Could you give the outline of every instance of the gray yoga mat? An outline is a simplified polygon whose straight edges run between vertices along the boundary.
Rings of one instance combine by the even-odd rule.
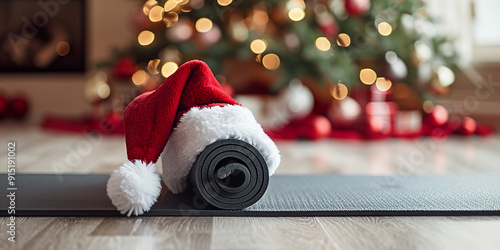
[[[201,203],[193,192],[177,196],[166,191],[165,186],[159,200],[145,216],[443,216],[500,215],[500,175],[406,176],[354,176],[332,175],[276,175],[270,178],[269,186],[264,196],[255,204],[242,210],[222,210]],[[15,216],[123,216],[117,212],[106,195],[106,185],[109,175],[66,175],[16,174]],[[7,181],[1,181],[0,216],[8,216],[9,200],[7,196]],[[7,180],[7,175],[1,174],[0,179]]]

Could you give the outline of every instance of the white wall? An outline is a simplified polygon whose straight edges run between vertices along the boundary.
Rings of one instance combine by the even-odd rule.
[[[86,114],[90,111],[90,106],[85,100],[82,92],[86,77],[91,73],[83,74],[0,74],[0,91],[5,92],[9,95],[20,92],[27,95],[31,103],[31,109],[29,122],[34,123],[38,122],[43,115],[48,113],[57,115],[76,116],[81,116]],[[141,2],[134,0],[86,0],[87,6],[87,65],[90,72],[97,61],[104,60],[109,57],[113,47],[123,47],[128,45],[134,41],[134,34],[131,17],[136,7]]]

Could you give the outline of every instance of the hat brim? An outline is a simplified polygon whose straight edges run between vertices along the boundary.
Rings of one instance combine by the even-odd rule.
[[[275,144],[263,130],[261,126],[255,119],[252,113],[249,109],[236,105],[227,105],[222,107],[218,106],[201,108],[197,107],[192,108],[181,117],[177,125],[172,132],[161,156],[163,172],[163,180],[171,192],[176,193],[181,193],[185,190],[187,182],[187,177],[198,155],[209,145],[216,141],[224,139],[236,139],[244,141],[255,147],[262,155],[268,167],[270,176],[274,173],[280,162],[280,156],[279,151]]]

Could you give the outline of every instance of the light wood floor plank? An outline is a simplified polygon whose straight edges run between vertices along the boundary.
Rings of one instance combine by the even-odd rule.
[[[447,217],[318,217],[318,219],[325,230],[334,241],[338,242],[340,249],[454,249],[497,249],[500,245],[500,222],[499,218],[491,217],[487,219],[479,217],[464,217],[459,220],[454,220]]]
[[[25,249],[65,249],[69,250],[74,249],[80,249],[86,245],[90,234],[102,222],[103,218],[83,217],[78,218],[70,217],[63,217],[59,218],[54,218],[52,222],[25,244]]]
[[[17,217],[15,221],[16,225],[16,233],[15,244],[7,240],[8,235],[7,230],[7,223],[9,223],[10,217],[0,217],[0,221],[2,228],[0,235],[0,249],[20,249],[26,245],[32,238],[46,227],[52,222],[54,218],[48,217]]]
[[[135,231],[133,235],[136,236],[152,236],[160,249],[209,249],[211,240],[213,219],[210,217],[148,217],[143,219],[140,225]]]
[[[220,250],[225,249],[231,250],[234,249],[331,249],[336,245],[329,238],[315,218],[311,217],[296,217],[292,218],[274,217],[215,217],[212,236],[212,249]]]

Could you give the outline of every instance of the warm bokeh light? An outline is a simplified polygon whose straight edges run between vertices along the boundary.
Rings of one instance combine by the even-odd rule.
[[[143,70],[137,70],[132,76],[132,81],[135,85],[139,86],[145,84],[147,81],[148,77],[147,73]]]
[[[60,41],[56,46],[56,53],[60,56],[66,56],[70,51],[70,45],[69,43],[65,41]]]
[[[109,97],[111,92],[110,88],[108,84],[104,82],[99,82],[96,87],[96,93],[99,98],[104,99],[108,98]]]
[[[342,100],[346,98],[348,93],[348,89],[345,85],[340,82],[335,85],[331,87],[331,95],[337,100]]]
[[[267,23],[269,19],[268,15],[265,11],[259,10],[257,11],[255,11],[252,17],[253,22],[258,25],[263,25]]]
[[[325,37],[320,37],[316,39],[315,44],[317,48],[318,49],[322,51],[327,51],[331,48],[331,44],[329,40]]]
[[[171,27],[176,24],[179,18],[177,13],[173,12],[169,12],[165,14],[163,18],[163,21],[166,26],[167,27]]]
[[[455,75],[451,69],[445,66],[439,66],[437,70],[437,76],[441,85],[444,87],[450,86],[455,80]]]
[[[463,129],[466,134],[470,134],[474,133],[475,130],[476,132],[477,125],[476,121],[472,118],[468,117],[464,117],[463,120]]]
[[[392,32],[392,27],[389,23],[385,22],[381,22],[380,24],[379,22],[377,29],[378,27],[378,32],[383,36],[389,36]]]
[[[439,126],[442,125],[448,121],[449,115],[448,110],[444,107],[441,105],[435,105],[432,111],[432,117],[434,118],[434,122]]]
[[[377,76],[376,72],[373,69],[367,68],[360,70],[360,75],[359,75],[361,82],[367,85],[371,85],[372,84],[377,80]]]
[[[164,77],[167,78],[171,75],[178,69],[178,65],[174,62],[168,62],[164,64],[161,69],[161,72]]]
[[[145,46],[149,45],[150,44],[154,41],[155,37],[154,33],[148,30],[143,30],[138,36],[138,41],[140,45]]]
[[[266,50],[267,46],[266,42],[264,40],[260,39],[256,39],[251,42],[250,47],[252,51],[253,52],[257,54],[261,54],[262,53]]]
[[[164,11],[167,12],[168,12],[174,9],[177,5],[177,3],[173,0],[167,0],[169,1],[165,2],[164,7]]]
[[[197,31],[203,33],[210,31],[212,28],[213,24],[211,20],[207,18],[202,18],[198,19],[195,25]]]
[[[260,63],[261,62],[262,54],[258,54],[255,58],[256,62]]]
[[[350,45],[351,41],[350,37],[346,33],[342,33],[338,35],[336,41],[338,46],[347,47]]]
[[[226,6],[232,3],[232,0],[217,0],[218,4],[222,6]]]
[[[148,72],[152,74],[158,74],[159,72],[158,67],[161,61],[160,59],[152,59],[154,60],[150,60],[147,67]]]
[[[290,10],[296,8],[298,8],[304,10],[306,6],[304,0],[289,0],[286,5],[289,11]]]
[[[159,6],[154,6],[149,12],[149,17],[150,21],[154,22],[158,22],[162,20],[163,18],[164,11],[163,7]]]
[[[289,18],[293,21],[298,21],[302,20],[305,16],[305,13],[303,9],[299,8],[292,8],[288,13]]]
[[[381,91],[385,91],[384,92],[388,90],[392,87],[392,82],[384,77],[378,77],[376,80],[376,88]]]
[[[143,9],[143,13],[147,16],[149,16],[149,13],[150,11],[153,7],[158,5],[158,2],[154,0],[148,0],[148,2],[147,0],[145,4],[144,2]]]
[[[270,70],[275,70],[279,67],[280,63],[280,61],[279,57],[275,54],[271,54],[273,53],[265,55],[262,59],[262,63],[264,66],[266,68]]]
[[[430,113],[432,112],[434,108],[434,104],[429,100],[427,100],[423,102],[423,111],[426,113]]]

